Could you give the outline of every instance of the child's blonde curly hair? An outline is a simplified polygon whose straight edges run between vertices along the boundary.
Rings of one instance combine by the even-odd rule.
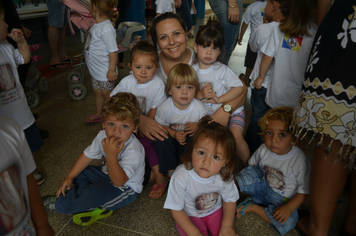
[[[266,113],[258,122],[259,125],[262,131],[260,134],[260,135],[264,135],[267,127],[268,127],[270,121],[273,120],[278,120],[282,122],[289,128],[291,125],[293,121],[293,114],[294,110],[292,107],[286,106],[284,107],[277,107],[273,108],[266,112]]]

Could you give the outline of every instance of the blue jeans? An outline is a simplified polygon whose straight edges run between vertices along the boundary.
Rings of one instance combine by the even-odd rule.
[[[297,209],[293,211],[285,223],[279,223],[273,218],[274,210],[275,208],[284,204],[283,196],[278,194],[271,188],[266,180],[265,175],[265,171],[259,166],[249,166],[245,168],[235,176],[238,183],[240,191],[245,193],[251,195],[252,199],[256,204],[264,206],[265,213],[272,223],[275,229],[282,235],[286,234],[290,230],[294,228],[298,220],[298,216]]]
[[[228,1],[226,0],[209,0],[209,3],[213,11],[224,28],[225,44],[225,57],[224,62],[227,66],[231,55],[237,43],[239,35],[240,25],[242,20],[243,10],[243,1],[241,0],[237,0],[237,2],[240,12],[240,17],[239,21],[235,24],[232,23],[228,21]]]
[[[254,153],[259,147],[262,143],[262,137],[258,134],[262,132],[258,124],[258,120],[263,117],[263,116],[270,108],[265,102],[266,92],[267,94],[267,89],[263,87],[261,89],[257,89],[255,88],[251,90],[251,96],[250,101],[252,108],[252,114],[251,116],[249,125],[246,131],[245,137],[245,141],[246,141],[249,147],[251,153]]]
[[[176,13],[180,15],[180,16],[184,21],[186,24],[188,32],[192,27],[192,20],[190,12],[192,4],[192,0],[182,0],[182,3],[180,7],[178,8],[176,8]]]
[[[67,214],[84,212],[93,210],[97,208],[111,210],[115,210],[130,204],[137,199],[138,193],[132,190],[129,186],[125,185],[118,187],[113,185],[108,175],[107,175],[101,171],[101,166],[89,166],[84,170],[74,179],[72,187],[67,191],[65,196],[62,195],[56,199],[55,206],[56,211],[60,213]]]

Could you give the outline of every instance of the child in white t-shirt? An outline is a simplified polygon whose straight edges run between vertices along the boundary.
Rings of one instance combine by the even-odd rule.
[[[237,206],[237,217],[240,218],[248,212],[253,212],[259,215],[263,219],[272,224],[277,231],[282,235],[286,234],[290,229],[294,228],[298,220],[297,208],[302,204],[307,197],[309,193],[310,162],[302,150],[292,144],[293,138],[292,132],[289,128],[293,120],[293,113],[294,109],[291,107],[278,107],[270,110],[260,119],[259,124],[261,128],[264,142],[252,156],[248,162],[250,166],[243,169],[236,177],[239,190],[251,196]]]
[[[154,141],[154,147],[159,159],[159,171],[164,174],[168,174],[168,177],[172,176],[173,172],[180,162],[180,155],[185,151],[190,140],[197,128],[197,122],[204,116],[208,114],[207,110],[204,103],[194,98],[199,89],[199,82],[195,70],[190,65],[181,63],[174,66],[169,73],[165,89],[166,94],[168,97],[157,109],[155,119],[158,123],[167,127],[169,132],[169,138],[162,141],[158,140]]]
[[[167,12],[171,12],[176,13],[175,5],[175,1],[173,0],[157,0],[155,1],[156,7],[156,16],[158,16],[162,14]]]
[[[235,236],[236,234],[233,227],[234,215],[236,205],[239,195],[237,188],[233,180],[237,170],[236,146],[234,137],[229,129],[213,121],[211,117],[205,116],[200,121],[197,129],[188,146],[187,150],[181,158],[183,163],[176,170],[173,175],[169,186],[168,195],[164,205],[164,209],[170,209],[180,235],[226,235]]]
[[[84,212],[73,217],[76,224],[83,225],[89,225],[101,218],[106,217],[111,215],[112,211],[130,204],[137,199],[138,195],[142,190],[145,170],[144,149],[133,133],[137,131],[138,126],[140,119],[140,111],[137,99],[132,93],[118,93],[110,98],[105,104],[103,108],[103,112],[104,120],[102,126],[103,130],[100,131],[93,141],[91,145],[87,147],[78,159],[55,195],[49,195],[43,197],[44,204],[48,212],[53,210],[65,214]],[[104,157],[102,166],[90,166],[94,159],[101,159]]]
[[[196,94],[196,99],[200,100],[204,100],[210,115],[211,116],[221,107],[230,114],[228,126],[234,135],[236,140],[238,155],[245,164],[250,156],[249,149],[243,137],[243,135],[245,124],[245,118],[244,107],[242,106],[234,110],[228,102],[243,94],[243,84],[233,71],[224,64],[220,62],[221,51],[224,47],[224,30],[220,23],[215,19],[209,19],[206,25],[200,27],[197,34],[194,46],[194,51],[196,52],[195,61],[198,61],[193,66],[198,75],[201,90]]]
[[[133,48],[131,52],[129,66],[132,72],[132,73],[121,80],[120,82],[112,92],[111,97],[119,92],[129,92],[134,94],[137,98],[139,102],[141,110],[141,115],[149,118],[154,119],[158,105],[159,105],[166,99],[165,90],[165,86],[162,80],[155,74],[159,66],[157,49],[147,41],[145,40],[137,43]],[[161,198],[164,188],[159,186],[166,186],[167,182],[165,176],[159,172],[159,161],[153,146],[153,141],[139,133],[137,137],[145,148],[145,157],[148,164],[150,166],[156,182],[152,190],[149,195],[150,198],[155,199]],[[155,190],[159,188],[159,191]]]

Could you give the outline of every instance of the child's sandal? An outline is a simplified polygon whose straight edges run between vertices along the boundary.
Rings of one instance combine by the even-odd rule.
[[[73,222],[81,226],[88,226],[92,224],[98,220],[104,218],[109,217],[113,212],[112,210],[100,209],[98,208],[94,210],[89,212],[80,213],[73,216]]]
[[[149,195],[149,198],[152,199],[157,199],[161,198],[163,194],[164,194],[167,189],[167,186],[168,182],[166,182],[166,183],[162,185],[158,185],[157,183],[153,185],[152,189]],[[161,189],[164,188],[164,190],[161,194],[156,197],[151,196],[154,194],[152,193],[154,193]]]

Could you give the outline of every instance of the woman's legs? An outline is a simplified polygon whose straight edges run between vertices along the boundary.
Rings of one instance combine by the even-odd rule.
[[[237,154],[238,156],[245,165],[248,161],[250,157],[250,153],[249,148],[243,136],[243,129],[239,128],[241,127],[233,126],[235,127],[230,127],[230,129],[235,139],[236,144],[237,148]]]
[[[351,174],[350,191],[349,196],[349,200],[348,207],[346,215],[344,222],[344,226],[343,226],[346,232],[352,235],[356,235],[356,188],[356,172],[354,169]]]

